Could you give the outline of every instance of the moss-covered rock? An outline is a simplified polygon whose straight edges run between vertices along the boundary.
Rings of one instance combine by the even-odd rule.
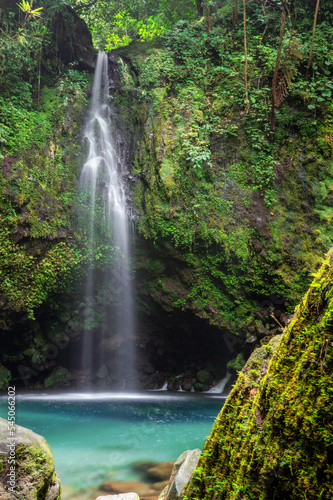
[[[332,335],[333,317],[333,252],[331,251],[295,312],[294,318],[283,334],[255,351],[239,375],[237,382],[218,417],[206,442],[195,474],[187,486],[183,500],[234,500],[303,499],[305,493],[308,500],[329,500],[332,496],[333,467],[332,412],[333,339]]]
[[[209,371],[205,370],[200,370],[196,375],[197,380],[201,383],[204,384],[210,385],[213,382],[214,378],[214,377]]]
[[[230,370],[236,371],[236,372],[240,371],[243,367],[245,363],[245,361],[243,353],[239,353],[238,355],[227,363],[227,368]]]
[[[14,436],[9,436],[8,422],[0,417],[0,497],[4,500],[11,500],[14,498],[20,500],[60,500],[61,494],[61,482],[55,470],[54,462],[52,453],[45,439],[32,431],[20,426],[15,426]]]
[[[12,376],[11,377],[11,372],[4,366],[1,363],[0,366],[0,389],[6,389],[8,386]]]
[[[62,388],[70,387],[72,378],[69,372],[66,368],[61,367],[57,367],[44,381],[44,387],[47,388],[53,388],[57,387]]]

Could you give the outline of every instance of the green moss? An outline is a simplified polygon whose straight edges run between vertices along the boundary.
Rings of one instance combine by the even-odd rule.
[[[53,372],[53,373],[44,380],[44,387],[46,388],[50,388],[54,387],[63,388],[70,387],[71,377],[67,369],[66,369],[62,367],[57,367]]]
[[[212,19],[211,30],[203,23],[180,23],[158,42],[158,46],[136,43],[118,51],[123,58],[123,89],[116,98],[124,122],[129,123],[138,143],[132,173],[137,179],[133,194],[133,201],[139,213],[139,231],[144,238],[154,242],[154,247],[146,250],[143,260],[140,249],[135,259],[137,269],[143,269],[142,263],[158,256],[177,277],[183,292],[182,297],[173,297],[172,290],[163,289],[159,283],[163,276],[150,270],[146,275],[145,290],[168,309],[176,307],[192,311],[215,325],[229,329],[236,333],[247,328],[247,320],[266,298],[278,293],[285,298],[283,308],[295,305],[310,283],[309,275],[320,266],[323,256],[333,244],[331,228],[332,180],[332,121],[329,106],[324,105],[314,124],[309,118],[308,102],[304,95],[304,77],[299,71],[290,97],[277,111],[277,123],[275,135],[270,132],[270,117],[267,104],[271,97],[271,88],[263,82],[271,81],[272,63],[276,49],[264,32],[262,45],[258,44],[257,31],[249,41],[252,61],[249,71],[251,111],[245,114],[243,80],[239,77],[243,61],[243,42],[236,24],[232,28],[223,14]],[[248,16],[255,20],[258,13],[255,7],[249,6]],[[275,26],[268,28],[278,36]],[[324,37],[332,38],[331,30]],[[312,122],[307,129],[302,125]]]
[[[282,336],[274,338],[268,345],[256,350],[240,374],[236,383],[213,427],[205,446],[195,475],[188,485],[182,499],[205,500],[216,498],[228,500],[241,498],[262,500],[284,498],[303,499],[305,490],[307,499],[330,499],[333,473],[331,456],[333,449],[331,422],[332,406],[331,381],[333,366],[333,358],[331,350],[333,318],[333,256],[332,251],[316,276],[308,291],[295,311],[294,318]]]
[[[227,363],[227,367],[229,370],[232,369],[238,372],[242,369],[245,363],[244,355],[243,353],[239,353],[235,358],[231,360]]]
[[[2,140],[2,147],[5,154],[0,175],[0,204],[1,208],[0,251],[1,260],[0,271],[0,292],[3,309],[2,326],[7,329],[10,324],[9,313],[14,310],[33,318],[35,309],[43,303],[51,292],[62,291],[66,286],[67,279],[78,269],[83,259],[80,244],[73,239],[73,226],[72,211],[76,190],[75,182],[80,164],[74,139],[78,136],[78,123],[82,123],[83,110],[87,101],[85,91],[90,79],[88,75],[70,70],[62,76],[53,88],[43,87],[39,107],[26,109],[17,100],[5,102],[0,115],[0,123],[5,119],[8,126],[7,133]]]

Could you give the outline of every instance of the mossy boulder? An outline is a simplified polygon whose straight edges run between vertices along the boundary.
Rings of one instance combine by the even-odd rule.
[[[197,373],[196,377],[199,382],[206,385],[210,385],[213,382],[214,378],[214,377],[209,371],[205,370],[201,370]]]
[[[61,367],[57,367],[45,380],[44,383],[44,387],[47,388],[52,388],[56,387],[59,388],[63,388],[70,387],[71,383],[71,378],[72,378],[69,372],[66,368]]]
[[[282,335],[274,338],[268,343],[255,351],[241,372],[236,383],[214,425],[204,447],[202,455],[195,473],[181,498],[185,500],[213,499],[226,500],[236,499],[251,500],[285,499],[296,500],[306,498],[328,500],[332,498],[333,469],[332,414],[333,337],[332,333],[333,319],[333,252],[331,251],[300,304],[296,307],[294,317]]]
[[[14,498],[28,500],[60,500],[61,496],[61,482],[56,472],[52,453],[49,446],[44,438],[30,430],[20,426],[15,425],[15,432],[13,437],[9,435],[8,422],[0,417],[0,498],[3,500],[11,500]],[[12,442],[16,443],[15,452],[13,446],[9,446]],[[13,481],[12,485],[9,481]],[[9,490],[12,486],[13,490]]]

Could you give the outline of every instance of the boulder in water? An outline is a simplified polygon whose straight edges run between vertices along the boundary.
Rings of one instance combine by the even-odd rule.
[[[198,448],[194,450],[187,450],[179,457],[175,463],[170,476],[169,483],[162,492],[160,496],[159,495],[159,500],[174,500],[178,499],[184,487],[191,478],[196,467],[198,463],[201,452]]]
[[[159,463],[154,461],[150,461],[146,460],[148,461],[140,461],[135,463],[132,467],[134,471],[142,473],[146,473],[149,469],[154,467],[158,465]]]
[[[25,500],[60,500],[61,488],[61,482],[55,470],[54,462],[52,453],[45,439],[41,436],[26,428],[16,425],[15,428],[14,436],[9,436],[8,421],[0,418],[0,498],[3,500],[11,500],[14,498],[21,498]]]

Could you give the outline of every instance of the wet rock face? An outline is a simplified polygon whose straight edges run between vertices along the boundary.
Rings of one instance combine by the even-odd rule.
[[[52,453],[45,439],[32,431],[20,426],[15,426],[15,438],[16,448],[8,446],[13,440],[9,435],[8,426],[8,422],[1,418],[0,421],[0,496],[2,500],[11,500],[14,498],[24,498],[24,500],[60,500],[61,496],[61,482],[55,470],[54,462]]]
[[[57,41],[58,47],[58,57],[66,64],[71,62],[78,61],[79,65],[79,69],[91,71],[94,71],[96,52],[93,46],[91,33],[90,33],[84,20],[80,18],[76,12],[71,7],[64,5],[57,15],[57,23],[55,23],[53,37]]]
[[[91,34],[84,20],[80,18],[78,14],[69,6],[63,4],[56,13],[49,17],[55,19],[51,27],[53,42],[51,51],[57,48],[57,57],[66,64],[76,61],[79,63],[79,69],[91,71],[94,71],[95,63],[96,51],[93,47],[92,38]],[[14,12],[17,18],[20,10],[16,3],[11,0],[1,0],[0,10]],[[47,14],[47,6],[43,6],[43,13]],[[46,54],[45,57],[47,58],[52,54]]]

